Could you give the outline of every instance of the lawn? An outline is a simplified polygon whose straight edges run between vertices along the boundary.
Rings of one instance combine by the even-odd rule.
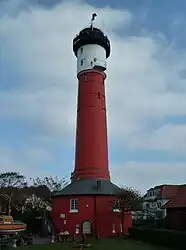
[[[92,249],[99,250],[169,250],[169,249],[161,247],[155,247],[148,244],[143,243],[139,242],[129,241],[131,240],[112,239],[108,239],[106,240],[100,240],[92,242]],[[55,250],[62,249],[67,250],[78,249],[76,248],[72,248],[72,243],[58,243],[58,244],[38,245],[28,247],[27,249],[32,250]]]

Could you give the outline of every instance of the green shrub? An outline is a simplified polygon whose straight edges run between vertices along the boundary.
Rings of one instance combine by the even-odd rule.
[[[182,232],[169,230],[165,230],[149,228],[133,227],[134,228],[129,228],[129,234],[132,239],[136,239],[137,240],[151,243],[151,244],[164,246],[171,247],[181,250],[183,249],[184,250],[186,249],[186,232]]]
[[[133,220],[133,227],[139,227],[154,228],[164,228],[164,220],[162,219],[157,219],[155,220],[154,218],[150,218],[145,220],[143,219],[141,219]]]

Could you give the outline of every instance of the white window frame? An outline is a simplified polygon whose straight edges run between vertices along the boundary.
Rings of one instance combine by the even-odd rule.
[[[76,198],[72,199],[70,201],[70,212],[74,213],[78,212],[78,199]]]
[[[119,202],[120,204],[119,200],[114,200],[114,205],[113,212],[120,212],[122,211],[118,208],[116,207],[119,206]],[[118,204],[117,205],[117,203],[118,203]]]

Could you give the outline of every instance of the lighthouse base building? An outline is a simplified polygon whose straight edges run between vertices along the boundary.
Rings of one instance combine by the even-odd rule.
[[[77,58],[78,98],[77,113],[76,145],[75,162],[75,167],[71,178],[72,182],[60,192],[56,193],[52,198],[52,216],[56,231],[61,232],[67,231],[72,234],[81,234],[96,235],[100,237],[106,237],[122,233],[121,219],[120,212],[114,208],[114,204],[117,200],[117,193],[120,189],[110,181],[110,176],[108,164],[108,153],[107,130],[106,107],[105,82],[106,77],[107,59],[110,55],[110,42],[108,38],[100,29],[96,28],[91,24],[91,26],[82,30],[73,40],[73,49],[74,53]],[[125,214],[124,229],[126,233],[128,229],[132,224],[132,217],[131,212]],[[93,14],[93,20],[97,14]]]
[[[82,234],[95,235],[102,238],[116,235],[120,235],[122,233],[121,218],[120,212],[116,209],[114,209],[114,203],[117,199],[116,194],[118,187],[109,181],[107,180],[76,180],[69,185],[59,193],[53,196],[52,205],[52,216],[54,221],[55,227],[57,232],[62,232],[67,231],[72,234]],[[131,212],[127,212],[125,216],[124,227],[124,231],[127,232],[128,228],[132,226],[132,217]]]

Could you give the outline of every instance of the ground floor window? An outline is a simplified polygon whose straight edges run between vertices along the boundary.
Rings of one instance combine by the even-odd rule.
[[[73,211],[78,211],[78,199],[71,199],[70,202],[70,210]]]
[[[114,200],[113,208],[113,212],[120,212],[120,201],[118,200]]]

